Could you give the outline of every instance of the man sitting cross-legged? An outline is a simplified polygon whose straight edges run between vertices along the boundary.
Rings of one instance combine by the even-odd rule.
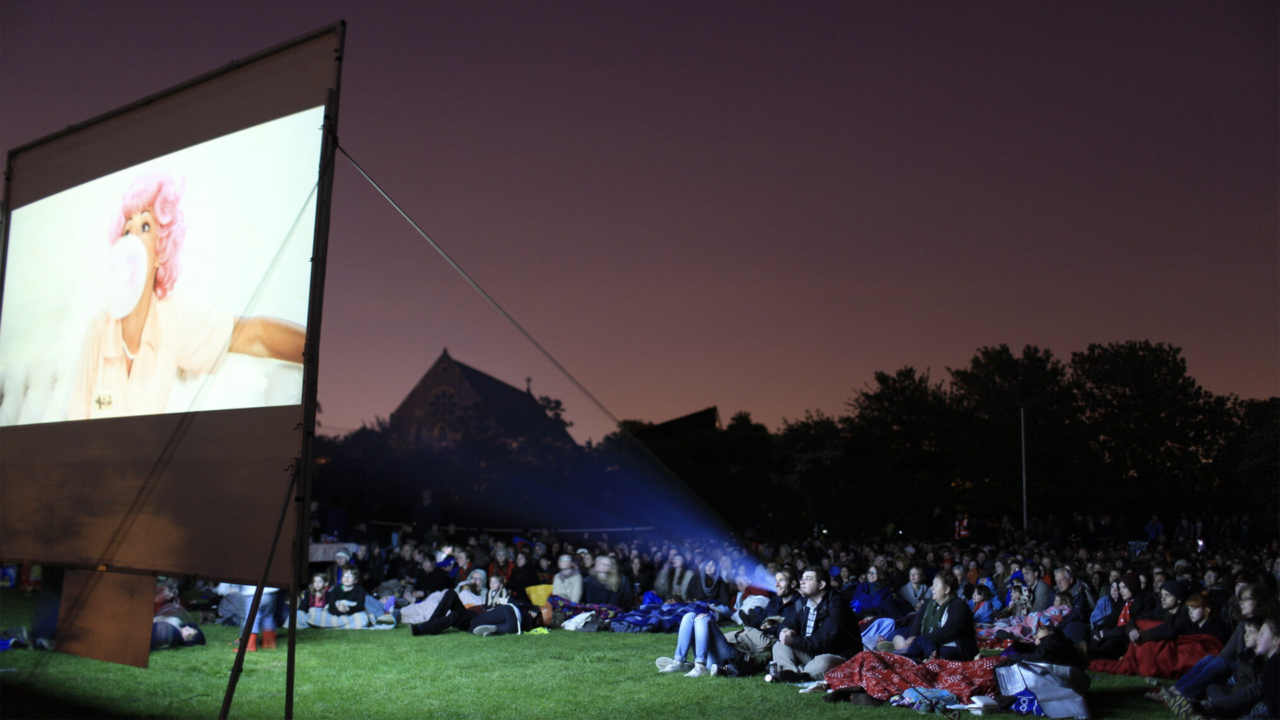
[[[777,643],[772,646],[773,661],[765,681],[800,682],[808,680],[821,680],[827,671],[841,664],[861,649],[862,642],[847,599],[829,588],[830,577],[825,571],[812,569],[802,572],[800,583],[801,599],[795,610],[786,617],[781,624]]]

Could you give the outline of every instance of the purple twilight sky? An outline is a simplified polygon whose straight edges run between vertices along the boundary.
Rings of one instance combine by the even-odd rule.
[[[717,404],[724,419],[743,409],[772,428],[813,408],[833,414],[880,369],[962,367],[980,346],[1037,344],[1065,359],[1090,344],[1146,338],[1182,347],[1192,375],[1211,391],[1258,398],[1280,394],[1280,12],[1275,2],[465,2],[340,3],[8,2],[0,4],[0,145],[5,151],[341,18],[348,22],[340,127],[341,143],[439,242],[618,417],[661,420]],[[446,346],[456,358],[519,386],[564,399],[580,440],[609,431],[605,421],[429,250],[345,162],[336,178],[321,361],[321,423],[337,431],[389,414]]]

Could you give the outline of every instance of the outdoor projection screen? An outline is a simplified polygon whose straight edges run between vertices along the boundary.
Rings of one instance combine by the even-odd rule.
[[[342,29],[339,23],[9,153],[5,194],[3,292],[0,302],[0,553],[6,561],[25,560],[57,565],[258,583],[303,441],[303,344],[308,320],[327,104],[337,97]],[[287,520],[271,568],[271,584],[289,585],[292,522]]]

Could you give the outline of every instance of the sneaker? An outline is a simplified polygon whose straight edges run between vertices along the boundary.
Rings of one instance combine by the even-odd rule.
[[[797,671],[785,670],[780,670],[775,676],[775,682],[781,682],[795,684],[802,683],[808,681],[809,677]]]
[[[492,635],[497,631],[497,627],[493,625],[480,625],[472,630],[472,634],[482,637],[486,637]]]
[[[799,693],[806,694],[813,694],[826,693],[828,690],[828,684],[824,681],[815,681],[806,685],[799,690]]]
[[[659,672],[666,674],[677,673],[686,673],[694,668],[693,664],[685,662],[674,662]]]
[[[669,666],[677,662],[677,661],[672,658],[666,657],[661,657],[655,660],[655,664],[658,670],[662,671]]]
[[[689,672],[685,673],[685,677],[698,678],[706,676],[711,674],[707,667],[699,662]]]
[[[389,613],[384,614],[379,616],[376,620],[376,622],[381,623],[395,623],[395,616]]]
[[[846,689],[833,690],[825,694],[822,699],[824,702],[833,703],[851,702],[854,693],[851,689],[845,688]]]

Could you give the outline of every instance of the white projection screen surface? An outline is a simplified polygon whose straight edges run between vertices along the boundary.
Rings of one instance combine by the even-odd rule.
[[[35,143],[10,151],[5,207],[3,293],[0,302],[0,557],[48,564],[257,583],[260,578],[302,444],[303,347],[310,304],[313,248],[327,108],[339,89],[341,24],[308,35]],[[272,563],[270,583],[288,586],[294,521],[290,510]]]

